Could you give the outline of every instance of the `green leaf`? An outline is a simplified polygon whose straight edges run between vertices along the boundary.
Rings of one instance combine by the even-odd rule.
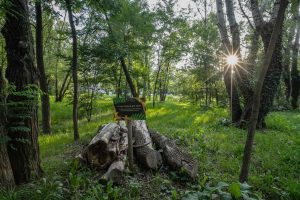
[[[216,188],[221,189],[225,187],[226,187],[230,186],[226,183],[224,182],[218,182],[217,186],[216,187]]]
[[[248,183],[244,182],[245,183],[240,183],[241,190],[249,190],[251,187]]]
[[[242,195],[241,192],[240,184],[235,182],[231,184],[229,188],[229,191],[231,194],[235,199],[239,199],[241,196]]]

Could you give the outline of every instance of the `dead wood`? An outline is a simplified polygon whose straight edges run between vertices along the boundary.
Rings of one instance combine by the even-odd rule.
[[[160,168],[162,164],[162,158],[160,153],[154,149],[152,143],[150,135],[148,129],[144,120],[136,120],[132,122],[133,130],[133,135],[135,148],[135,152],[137,160],[139,161],[148,168],[156,170]]]
[[[153,130],[149,130],[152,140],[152,142],[160,149],[162,149],[163,153],[163,157],[165,161],[172,169],[177,170],[184,169],[191,178],[195,178],[197,174],[198,170],[198,162],[189,154],[178,147],[175,143],[175,142]]]

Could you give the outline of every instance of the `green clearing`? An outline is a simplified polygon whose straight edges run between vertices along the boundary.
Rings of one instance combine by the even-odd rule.
[[[97,173],[85,168],[79,168],[77,163],[72,161],[74,157],[94,135],[100,125],[113,120],[112,115],[113,110],[111,98],[107,97],[97,101],[95,113],[90,123],[83,118],[79,123],[79,128],[81,139],[79,144],[74,144],[72,132],[71,105],[64,103],[52,103],[53,136],[40,136],[39,140],[42,165],[45,175],[41,180],[21,187],[13,191],[0,193],[0,199],[87,199],[139,199],[145,197],[149,199],[178,199],[184,196],[190,191],[208,191],[212,188],[226,183],[231,184],[237,181],[245,142],[246,131],[231,126],[227,126],[224,119],[229,116],[225,108],[201,108],[190,103],[178,102],[174,100],[159,104],[153,109],[149,103],[147,107],[147,121],[150,128],[155,129],[174,139],[183,147],[187,147],[199,161],[199,178],[194,182],[186,181],[184,176],[171,172],[147,172],[143,175],[138,174],[133,177],[129,173],[126,177],[126,184],[121,187],[109,185],[103,186],[97,182]],[[254,155],[252,162],[249,183],[252,187],[251,191],[265,199],[300,199],[300,112],[272,112],[267,119],[268,129],[257,133],[255,140]]]

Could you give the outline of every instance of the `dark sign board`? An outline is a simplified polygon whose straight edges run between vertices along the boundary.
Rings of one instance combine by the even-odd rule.
[[[124,119],[128,118],[129,119],[144,120],[146,119],[145,108],[143,102],[137,98],[130,98],[124,99],[126,98],[114,98],[113,101],[116,113],[116,118],[119,119]]]

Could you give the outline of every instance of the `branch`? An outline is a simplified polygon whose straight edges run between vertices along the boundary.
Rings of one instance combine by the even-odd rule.
[[[263,24],[265,23],[262,16],[260,11],[259,8],[257,0],[250,0],[250,4],[251,4],[250,6],[253,18],[254,18],[254,22],[255,26],[257,29],[261,29],[263,28]]]
[[[248,23],[252,30],[256,30],[255,29],[250,20],[248,14],[247,16],[243,8],[240,0],[238,0],[239,5],[240,9],[242,12],[244,17],[247,19]]]

